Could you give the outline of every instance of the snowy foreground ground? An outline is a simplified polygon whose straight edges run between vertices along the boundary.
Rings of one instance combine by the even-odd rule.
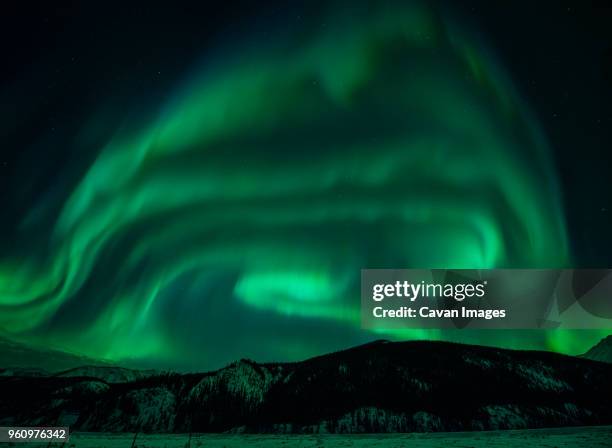
[[[515,447],[527,448],[532,447],[587,447],[591,448],[602,447],[612,447],[612,426],[505,431],[450,433],[375,434],[363,435],[251,435],[207,434],[193,435],[190,444],[188,435],[138,435],[134,444],[134,434],[76,433],[72,435],[70,441],[64,445],[51,443],[51,446],[59,446],[81,448],[113,448],[117,447],[166,448],[202,447],[227,448],[247,446],[264,448],[287,447],[415,447],[472,447],[476,448]],[[8,446],[49,446],[49,444],[40,445],[19,443]]]

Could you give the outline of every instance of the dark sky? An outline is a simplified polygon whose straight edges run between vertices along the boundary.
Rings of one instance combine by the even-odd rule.
[[[555,154],[562,186],[575,259],[583,267],[612,267],[612,213],[612,186],[610,182],[610,168],[612,164],[612,33],[612,6],[607,2],[588,2],[465,2],[471,5],[471,16],[487,34],[495,39],[493,44],[501,54],[508,68],[538,114]]]

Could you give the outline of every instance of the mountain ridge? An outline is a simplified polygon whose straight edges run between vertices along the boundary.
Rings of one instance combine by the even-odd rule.
[[[603,362],[612,363],[612,335],[608,335],[608,336],[604,338],[586,352],[580,356],[584,358]]]
[[[165,373],[117,383],[81,376],[66,377],[0,378],[0,394],[5,397],[0,408],[0,425],[70,425],[73,430],[117,432],[253,432],[276,433],[342,433],[486,430],[612,424],[612,410],[607,398],[612,395],[612,365],[550,352],[513,350],[435,341],[384,342],[380,341],[292,363],[259,363],[249,360],[240,360],[216,371],[189,374]]]
[[[10,375],[15,371],[20,371],[23,375],[34,374],[45,374],[49,375],[54,373],[85,366],[113,366],[112,362],[94,359],[86,356],[57,349],[39,347],[16,341],[0,335],[0,375]]]

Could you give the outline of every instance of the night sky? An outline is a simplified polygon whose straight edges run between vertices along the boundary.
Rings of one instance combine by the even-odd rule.
[[[397,339],[426,338],[575,353],[584,351],[609,331],[417,331],[374,333],[359,329],[359,277],[361,268],[494,268],[612,267],[612,189],[610,185],[612,130],[612,10],[601,2],[467,2],[450,6],[443,2],[275,3],[242,2],[192,5],[137,3],[129,5],[88,2],[7,9],[0,17],[2,38],[0,184],[0,329],[6,337],[141,367],[210,369],[245,356],[259,361],[296,360],[380,338]]]

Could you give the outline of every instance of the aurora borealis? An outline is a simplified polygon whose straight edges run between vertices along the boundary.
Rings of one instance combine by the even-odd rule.
[[[151,109],[94,108],[79,122],[79,134],[61,142],[88,154],[59,168],[67,180],[23,209],[11,241],[0,242],[0,327],[8,336],[114,361],[204,369],[247,356],[259,360],[294,360],[378,338],[431,338],[571,352],[584,350],[605,332],[509,332],[409,331],[375,335],[359,328],[359,277],[361,268],[548,268],[573,266],[568,231],[553,153],[542,126],[497,56],[452,14],[425,4],[366,3],[358,7],[344,4],[322,9],[295,29],[272,29],[268,38],[257,40],[246,33],[230,45],[220,44],[170,83],[161,100]]]

